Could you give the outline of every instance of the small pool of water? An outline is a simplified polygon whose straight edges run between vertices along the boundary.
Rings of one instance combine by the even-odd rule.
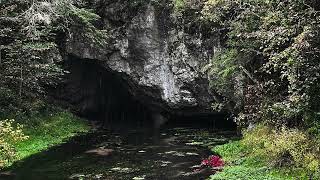
[[[201,163],[201,160],[212,154],[208,147],[212,147],[219,144],[223,144],[227,142],[235,136],[234,132],[224,131],[210,132],[206,129],[196,128],[170,128],[165,130],[153,131],[138,131],[134,130],[116,133],[108,131],[98,131],[84,135],[78,136],[59,146],[51,148],[47,151],[34,155],[15,165],[8,176],[1,179],[43,180],[80,179],[126,180],[159,179],[157,180],[176,179],[190,179],[194,180],[199,179],[206,179],[213,173],[211,170],[195,171]]]

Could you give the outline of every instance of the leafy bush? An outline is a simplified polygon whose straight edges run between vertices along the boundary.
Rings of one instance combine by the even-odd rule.
[[[207,24],[214,24],[213,28],[216,33],[220,34],[223,47],[222,54],[213,58],[209,65],[208,71],[213,83],[213,89],[229,100],[224,102],[234,101],[234,96],[238,91],[242,92],[244,106],[240,109],[244,116],[243,121],[247,122],[254,121],[263,121],[267,119],[271,119],[270,123],[278,126],[285,125],[289,127],[295,127],[299,126],[310,127],[317,121],[316,115],[319,111],[320,93],[320,65],[318,60],[320,53],[319,49],[320,41],[320,16],[313,1],[288,0],[284,1],[278,0],[263,1],[257,0],[237,0],[233,1],[219,0],[207,0],[202,10],[203,21]],[[235,80],[234,73],[239,74],[243,74],[243,88],[237,87],[238,82]],[[230,52],[236,52],[230,55]]]
[[[241,79],[240,66],[237,65],[236,59],[238,55],[238,51],[235,49],[228,49],[223,51],[216,54],[213,61],[212,61],[207,65],[203,68],[203,71],[207,71],[209,76],[211,80],[210,85],[218,94],[223,94],[224,98],[222,102],[218,102],[221,104],[230,104],[232,101],[236,104],[234,108],[241,106],[241,101],[238,94],[241,90],[240,89],[236,90],[237,86],[233,81]],[[231,111],[234,109],[228,109]],[[222,106],[224,105],[219,105]]]
[[[305,169],[311,174],[318,174],[320,166],[320,152],[319,145],[314,139],[305,133],[297,129],[290,129],[283,127],[279,130],[273,129],[268,126],[264,125],[259,125],[251,130],[244,133],[244,137],[241,143],[248,148],[248,152],[256,156],[262,157],[268,161],[271,165],[281,167],[287,167],[292,166],[297,167],[301,167]]]
[[[201,165],[201,166],[215,168],[222,168],[224,166],[224,162],[221,157],[220,157],[216,155],[212,155],[207,158],[202,160]]]
[[[179,10],[184,8],[185,4],[185,0],[173,0],[173,4],[176,12],[179,11]]]
[[[319,179],[320,177],[319,167],[320,159],[319,142],[318,142],[307,134],[300,130],[296,129],[289,129],[284,127],[277,129],[261,124],[245,132],[242,140],[230,142],[213,148],[213,151],[219,154],[225,161],[225,165],[224,170],[211,177],[211,179],[250,179],[254,180],[267,179],[314,179]]]
[[[16,124],[14,120],[2,120],[4,121],[0,121],[0,169],[6,165],[14,160],[17,156],[15,146],[18,143],[27,139],[28,139],[28,135],[26,137],[22,131],[22,127],[20,124]]]
[[[289,175],[285,172],[283,173],[273,167],[269,166],[265,164],[265,159],[248,153],[252,151],[248,147],[244,145],[242,141],[233,141],[226,144],[217,146],[213,148],[213,151],[217,153],[222,156],[226,163],[224,167],[223,171],[219,172],[216,174],[210,177],[210,179],[225,180],[237,180],[241,179],[252,180],[275,180],[279,179],[283,180],[287,179],[290,180],[299,176],[301,176],[301,172],[295,171]],[[304,179],[304,175],[301,179]]]

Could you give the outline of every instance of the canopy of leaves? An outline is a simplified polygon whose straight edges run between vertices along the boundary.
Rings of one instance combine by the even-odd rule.
[[[65,73],[61,68],[59,64],[63,57],[63,52],[61,52],[60,47],[63,42],[62,39],[66,39],[70,34],[69,29],[73,26],[77,26],[79,32],[83,32],[84,36],[95,42],[101,39],[104,34],[93,25],[99,18],[99,16],[87,9],[81,8],[84,2],[68,0],[11,0],[9,1],[1,1],[0,6],[0,87],[1,94],[5,94],[10,91],[11,95],[15,96],[19,99],[27,97],[30,99],[41,95],[45,95],[45,87],[54,87],[60,80],[61,76]],[[0,101],[6,101],[4,97],[0,97]],[[26,99],[20,101],[26,101]]]
[[[238,0],[231,1],[223,0],[207,0],[202,10],[203,22],[215,24],[215,31],[226,38],[223,42],[224,50],[212,60],[207,69],[213,81],[213,88],[220,92],[225,97],[230,98],[230,87],[237,87],[235,79],[240,73],[246,77],[244,81],[246,85],[241,89],[233,89],[233,95],[238,91],[243,91],[244,102],[244,106],[242,110],[244,117],[250,117],[245,115],[255,114],[254,119],[246,118],[242,118],[246,121],[267,120],[276,125],[298,126],[302,125],[312,127],[310,123],[314,125],[319,123],[320,81],[320,16],[317,5],[314,1],[288,0]]]

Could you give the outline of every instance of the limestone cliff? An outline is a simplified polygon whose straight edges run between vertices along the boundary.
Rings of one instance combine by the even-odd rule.
[[[97,1],[93,3],[96,13],[101,16],[101,21],[97,23],[100,29],[105,29],[108,33],[108,38],[104,39],[105,44],[95,44],[85,38],[78,32],[76,27],[71,29],[70,36],[66,41],[66,54],[80,59],[92,60],[107,71],[111,72],[122,79],[125,85],[129,90],[130,94],[142,103],[153,109],[177,113],[190,113],[211,112],[210,104],[215,100],[209,89],[209,82],[201,70],[208,62],[214,53],[215,48],[219,48],[219,44],[214,36],[207,36],[203,34],[200,26],[187,24],[186,22],[180,22],[171,5],[167,3],[158,4],[156,3],[146,3],[138,9],[130,8],[127,1],[110,1]]]

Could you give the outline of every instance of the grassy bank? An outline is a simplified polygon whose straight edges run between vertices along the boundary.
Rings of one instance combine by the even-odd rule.
[[[218,146],[212,149],[215,152],[221,155],[226,162],[226,166],[224,167],[223,171],[211,176],[210,180],[237,180],[241,179],[252,180],[280,180],[289,179],[287,180],[297,179],[297,177],[304,179],[308,179],[305,174],[301,171],[297,171],[295,172],[289,169],[279,169],[270,166],[264,158],[252,156],[248,155],[246,148],[241,145],[241,141],[235,141],[227,144]],[[291,173],[294,172],[294,174]]]
[[[14,146],[16,154],[15,160],[5,165],[8,166],[15,162],[21,160],[29,156],[45,150],[51,147],[62,143],[72,137],[78,134],[88,132],[90,128],[87,122],[75,116],[69,112],[60,110],[56,110],[51,113],[43,113],[35,115],[25,119],[19,120],[19,123],[23,125],[23,130],[24,134],[28,136],[28,139],[17,143]]]
[[[252,131],[245,134],[242,140],[238,141],[232,141],[227,144],[214,147],[212,150],[222,156],[226,163],[224,170],[210,177],[211,180],[219,179],[232,180],[240,179],[253,180],[278,180],[309,179],[315,179],[319,178],[318,169],[317,171],[319,159],[310,160],[309,156],[311,157],[317,146],[311,145],[310,140],[304,139],[303,135],[298,131],[287,131],[283,132],[275,131],[266,131],[266,127],[261,126]],[[311,169],[316,166],[315,170]],[[266,136],[270,136],[267,140]],[[272,132],[276,134],[275,137]],[[296,157],[302,157],[300,159]]]

